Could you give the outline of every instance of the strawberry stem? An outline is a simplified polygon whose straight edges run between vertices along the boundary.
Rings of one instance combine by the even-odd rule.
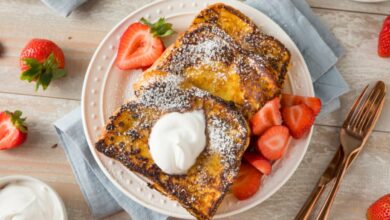
[[[172,24],[165,21],[165,18],[160,18],[157,22],[153,23],[144,18],[142,18],[141,17],[140,22],[150,27],[150,31],[153,35],[155,37],[164,37],[169,36],[175,33],[175,32],[172,28]]]
[[[20,79],[25,80],[29,82],[36,81],[35,91],[39,90],[39,86],[42,86],[43,90],[46,90],[51,81],[62,77],[66,76],[65,70],[58,67],[58,63],[53,52],[46,59],[43,63],[39,62],[39,61],[33,58],[28,58],[22,59],[29,68],[26,71],[22,72]]]
[[[5,112],[10,118],[13,125],[19,130],[24,133],[27,133],[27,127],[25,126],[25,122],[26,118],[21,118],[22,114],[23,113],[19,110],[16,110],[16,111],[12,113],[13,112],[5,111]]]

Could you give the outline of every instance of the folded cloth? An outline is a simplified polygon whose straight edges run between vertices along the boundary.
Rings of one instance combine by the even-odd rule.
[[[310,8],[304,0],[248,0],[244,2],[265,13],[275,21],[287,32],[297,45],[304,57],[309,68],[314,84],[316,95],[322,99],[324,106],[322,112],[330,112],[340,107],[339,96],[348,91],[348,86],[334,65],[343,52],[342,48],[334,37],[329,31],[313,13]],[[80,108],[79,108],[54,123],[54,125],[66,154],[70,162],[81,190],[94,216],[100,218],[113,214],[122,208],[131,215],[132,219],[136,220],[141,219],[149,219],[153,220],[166,219],[167,217],[154,212],[140,205],[128,198],[123,194],[111,183],[100,169],[93,157],[90,151],[83,132]],[[66,15],[85,0],[42,0],[45,2],[69,2],[62,14]],[[71,1],[75,4],[71,6]]]
[[[338,41],[328,29],[313,12],[305,0],[246,0],[245,3],[261,11],[272,19],[281,26],[296,44],[303,56],[309,69],[314,85],[316,96],[322,100],[323,106],[321,114],[333,111],[340,107],[339,97],[348,91],[349,87],[335,66],[336,62],[343,55],[343,49]]]
[[[60,15],[65,17],[69,15],[71,12],[82,4],[86,2],[88,0],[40,0],[46,5],[60,14]]]
[[[59,137],[63,148],[71,165],[77,181],[89,207],[93,215],[97,218],[102,218],[113,214],[123,209],[130,215],[133,220],[142,220],[146,219],[151,220],[165,220],[167,217],[152,211],[133,201],[125,195],[118,189],[111,182],[105,175],[99,167],[90,151],[88,144],[84,135],[80,108],[78,108],[54,123],[54,126]]]

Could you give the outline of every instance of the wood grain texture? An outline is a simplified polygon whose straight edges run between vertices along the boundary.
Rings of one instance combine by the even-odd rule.
[[[58,140],[52,125],[54,121],[79,105],[83,78],[90,59],[98,44],[108,31],[131,12],[152,0],[135,1],[121,0],[90,0],[66,18],[58,16],[37,0],[1,0],[0,5],[0,42],[4,48],[0,55],[0,110],[7,109],[12,110],[21,109],[28,118],[30,132],[27,142],[18,149],[0,152],[0,176],[22,174],[33,176],[43,180],[53,187],[64,200],[70,220],[77,219],[92,219],[63,151],[60,147],[50,148]],[[377,36],[385,15],[390,13],[390,2],[371,5],[351,2],[347,0],[307,0],[313,6],[316,12],[346,48],[346,53],[337,66],[351,87],[352,91],[342,97],[342,108],[338,111],[322,117],[317,120],[311,145],[302,163],[289,181],[272,197],[257,207],[229,219],[267,219],[290,220],[296,214],[307,197],[338,146],[338,129],[350,104],[366,83],[380,79],[384,80],[389,86],[390,78],[390,59],[380,59],[376,54]],[[348,172],[346,178],[336,199],[331,218],[337,220],[365,219],[365,212],[370,203],[382,195],[390,192],[390,174],[388,170],[390,163],[390,101],[388,97],[380,122],[362,154]],[[49,38],[59,44],[64,50],[66,58],[66,68],[69,73],[68,77],[59,82],[54,82],[46,92],[33,93],[33,85],[19,80],[18,56],[24,44],[33,37]],[[125,212],[106,219],[130,219]]]

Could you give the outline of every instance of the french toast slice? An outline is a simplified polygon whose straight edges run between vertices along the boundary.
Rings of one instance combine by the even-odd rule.
[[[249,143],[249,129],[246,120],[234,105],[197,88],[193,86],[181,77],[152,70],[145,73],[141,82],[137,84],[136,98],[123,105],[110,119],[102,138],[95,145],[96,149],[107,156],[119,161],[129,169],[138,173],[150,180],[150,186],[170,198],[176,200],[193,215],[199,219],[211,219],[224,197],[227,193],[236,176],[240,166],[242,156]],[[153,124],[163,115],[169,112],[186,112],[195,110],[203,110],[206,122],[207,145],[194,164],[185,175],[170,175],[163,172],[154,162],[149,150],[148,140]]]
[[[189,29],[175,42],[151,68],[185,77],[194,85],[228,101],[234,102],[242,111],[248,120],[265,103],[280,94],[283,84],[290,58],[288,50],[278,41],[272,37],[261,33],[254,23],[240,12],[226,5],[220,3],[212,5],[200,12]]]

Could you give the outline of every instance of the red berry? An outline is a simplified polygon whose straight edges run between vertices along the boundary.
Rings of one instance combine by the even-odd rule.
[[[282,119],[281,114],[279,109],[280,107],[280,99],[277,97],[272,100],[266,103],[257,113],[253,115],[250,121],[252,133],[256,135],[260,135],[267,129],[274,125],[278,125],[282,124]]]
[[[367,211],[367,219],[370,220],[390,220],[390,194],[387,194],[379,199],[370,206]]]
[[[24,124],[25,118],[21,118],[22,112],[18,111],[16,111],[13,113],[6,111],[4,112],[0,112],[0,150],[4,150],[12,148],[14,148],[20,145],[26,140],[27,134],[27,128]]]
[[[44,90],[50,84],[51,80],[60,78],[65,76],[67,74],[64,70],[65,60],[64,55],[61,49],[53,42],[49,40],[43,39],[31,39],[23,49],[20,56],[21,79],[30,82],[35,81],[37,90],[41,85]]]
[[[249,198],[255,194],[258,191],[261,184],[261,180],[262,174],[255,168],[249,164],[245,162],[242,162],[239,172],[236,179],[231,188],[233,195],[239,200],[244,200]]]
[[[284,126],[279,125],[277,126],[273,126],[270,128],[259,138],[258,143],[258,147],[259,153],[260,151],[262,155],[269,160],[277,160],[281,158],[284,154],[288,146],[290,139],[289,129]]]
[[[282,108],[287,107],[293,106],[294,105],[305,104],[312,109],[315,116],[321,111],[321,108],[322,104],[320,99],[315,97],[310,97],[300,96],[288,94],[282,94],[281,103]]]
[[[244,159],[248,162],[258,170],[265,175],[269,175],[271,173],[272,167],[272,166],[269,160],[268,160],[257,153],[255,152],[246,152],[244,155]]]
[[[382,29],[379,35],[378,42],[378,55],[381,57],[390,57],[390,16],[388,16],[385,20],[383,24]]]
[[[300,105],[296,105],[288,107],[282,108],[282,114],[285,125],[289,128],[290,132],[293,137],[298,139],[304,136],[310,129],[314,122],[315,118],[315,116],[312,110],[307,105],[303,104],[298,104]]]

